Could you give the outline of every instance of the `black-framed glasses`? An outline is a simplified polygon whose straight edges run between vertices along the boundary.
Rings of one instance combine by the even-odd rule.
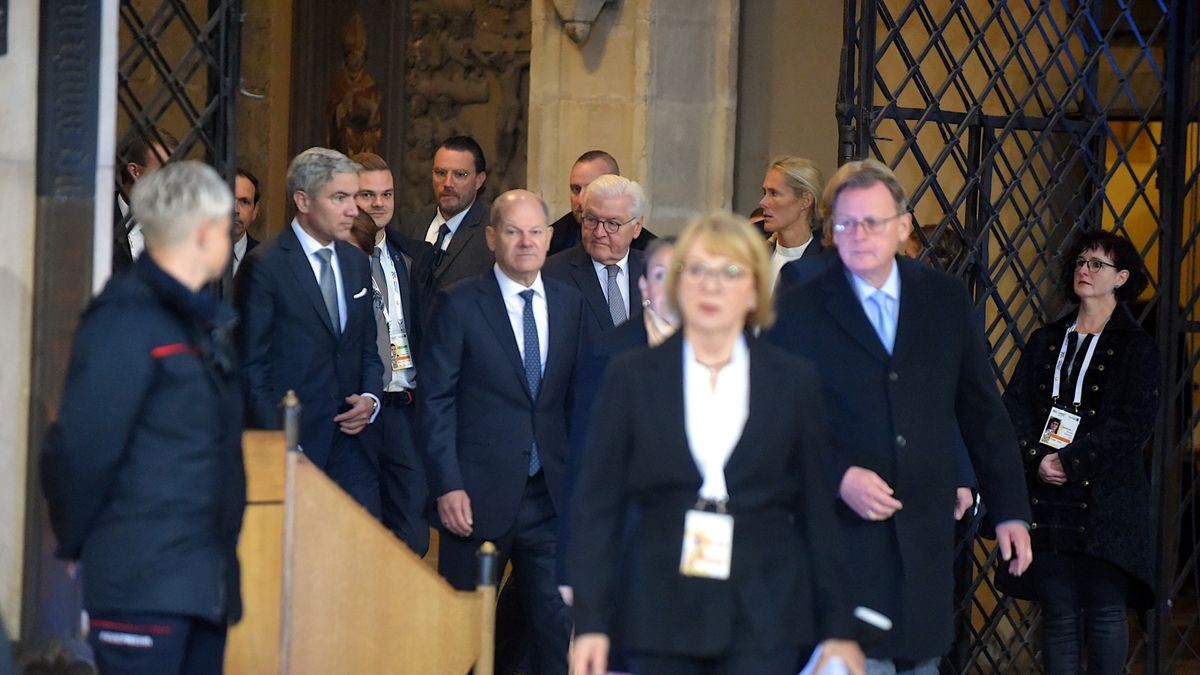
[[[905,211],[887,217],[879,217],[869,216],[858,219],[840,216],[834,216],[832,226],[834,234],[845,234],[852,233],[857,226],[867,234],[872,235],[880,233],[885,225],[889,222],[905,214]]]
[[[597,218],[591,214],[585,214],[582,223],[583,227],[590,230],[595,228],[600,225],[603,225],[605,231],[609,234],[615,234],[621,226],[628,224],[637,219],[637,216],[633,217],[626,221],[622,222],[614,219],[604,220]]]
[[[725,287],[733,284],[746,276],[747,271],[735,264],[730,264],[722,266],[709,266],[702,263],[681,263],[680,268],[684,280],[696,284],[701,284],[707,279],[713,279],[718,286]]]
[[[1091,272],[1099,272],[1105,267],[1110,267],[1117,270],[1119,268],[1115,265],[1099,259],[1086,259],[1082,257],[1077,257],[1074,264],[1075,269],[1078,269],[1082,267],[1086,264]]]

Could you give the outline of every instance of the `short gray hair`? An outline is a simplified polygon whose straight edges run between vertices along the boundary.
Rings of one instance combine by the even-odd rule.
[[[180,243],[202,223],[221,217],[231,217],[234,203],[233,195],[226,181],[212,168],[198,161],[189,160],[169,163],[160,169],[146,175],[135,183],[131,196],[131,215],[142,228],[148,248],[169,247]]]
[[[321,147],[312,147],[298,154],[290,163],[287,174],[286,182],[289,200],[298,190],[315,197],[322,187],[337,174],[345,173],[356,174],[362,170],[361,166],[339,151]]]
[[[644,189],[636,182],[624,177],[612,174],[606,174],[598,177],[586,187],[583,199],[585,204],[588,198],[594,196],[611,198],[625,196],[631,197],[630,218],[638,218],[645,214],[646,200]]]

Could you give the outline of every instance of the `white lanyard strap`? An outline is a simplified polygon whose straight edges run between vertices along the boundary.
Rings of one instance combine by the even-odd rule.
[[[1078,372],[1073,402],[1074,406],[1077,410],[1081,403],[1084,383],[1084,376],[1089,366],[1100,338],[1100,332],[1093,335]],[[1065,361],[1070,335],[1076,330],[1076,324],[1072,324],[1066,331],[1060,348],[1053,375],[1052,400],[1056,402],[1060,396],[1062,367]],[[1080,335],[1080,345],[1087,335]]]
[[[382,312],[385,323],[390,331],[392,328],[391,313],[389,305],[395,301],[396,305],[401,303],[399,282],[394,260],[391,260],[389,254],[385,251],[381,258],[380,266],[384,272],[385,282],[388,287],[388,302],[382,303]],[[403,314],[401,311],[397,318],[398,329],[404,331],[404,321]],[[372,274],[372,284],[377,295],[382,295],[376,280]],[[389,265],[384,265],[382,261],[383,257],[389,257]]]

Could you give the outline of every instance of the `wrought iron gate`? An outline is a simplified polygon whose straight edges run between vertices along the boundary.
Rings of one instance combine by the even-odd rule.
[[[1200,417],[1192,398],[1200,359],[1200,258],[1198,251],[1200,192],[1200,6],[1193,0],[846,0],[844,49],[838,105],[841,161],[870,156],[890,164],[912,190],[912,209],[926,261],[965,279],[972,288],[1000,384],[1006,383],[1029,333],[1063,309],[1053,282],[1070,232],[1101,227],[1127,235],[1141,251],[1152,283],[1137,310],[1147,329],[1156,334],[1163,357],[1163,408],[1146,458],[1156,505],[1157,607],[1134,620],[1128,667],[1132,672],[1174,672],[1200,664],[1200,551],[1197,518],[1196,432]],[[961,547],[957,641],[943,668],[964,673],[1039,671],[1038,607],[997,595],[989,571],[997,554],[990,544],[966,530]]]

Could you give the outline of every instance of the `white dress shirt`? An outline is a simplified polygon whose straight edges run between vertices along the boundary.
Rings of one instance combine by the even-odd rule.
[[[333,241],[327,245],[323,246],[307,233],[300,226],[297,220],[293,219],[291,225],[304,251],[319,286],[322,261],[315,253],[321,249],[330,249],[333,253],[330,261],[333,271],[336,285],[340,325],[339,329],[344,331],[347,317],[347,308],[343,281],[335,245]]]
[[[435,244],[437,240],[438,232],[443,223],[449,226],[450,231],[443,242],[442,250],[447,250],[452,239],[461,225],[463,220],[473,204],[473,203],[448,220],[444,218],[439,208],[435,208],[435,215],[426,233],[425,241],[431,244]]]
[[[387,239],[377,243],[375,249],[380,252],[380,262],[388,288],[387,296],[388,300],[385,315],[390,341],[390,332],[392,324],[398,324],[399,328],[407,334],[408,330],[404,323],[403,307],[398,274],[394,261],[387,248]],[[384,386],[384,391],[396,392],[405,389],[413,389],[415,385],[415,367],[396,371],[391,369],[390,358],[384,359],[385,375],[390,375]],[[410,339],[409,346],[411,355],[412,347]]]
[[[699,496],[707,500],[718,502],[729,498],[723,470],[740,439],[748,418],[750,401],[749,354],[745,338],[739,335],[728,363],[717,370],[715,387],[711,384],[713,375],[709,367],[698,362],[689,343],[685,340],[683,344],[683,372],[685,428],[691,455],[703,479]]]
[[[525,355],[524,311],[525,301],[519,294],[529,289],[505,275],[498,264],[494,264],[494,273],[498,282],[519,352],[523,363]],[[547,359],[549,338],[548,311],[543,281],[539,273],[530,288],[535,292],[532,301],[535,322],[537,326],[541,366],[544,374]]]
[[[131,218],[126,222],[127,232],[127,240],[129,244],[132,257],[134,260],[138,259],[145,249],[145,239],[141,224]],[[130,207],[122,196],[118,193],[117,197],[118,207],[123,217],[129,218]]]
[[[626,311],[626,317],[631,315],[629,304],[629,294],[628,271],[629,254],[627,250],[626,256],[615,264],[621,269],[616,278],[617,283]],[[602,291],[602,295],[608,300],[608,273],[605,264],[599,262],[593,259],[592,262]]]
[[[232,273],[236,275],[238,268],[245,256],[248,245],[248,235],[244,233],[239,239],[233,243],[232,250]]]

